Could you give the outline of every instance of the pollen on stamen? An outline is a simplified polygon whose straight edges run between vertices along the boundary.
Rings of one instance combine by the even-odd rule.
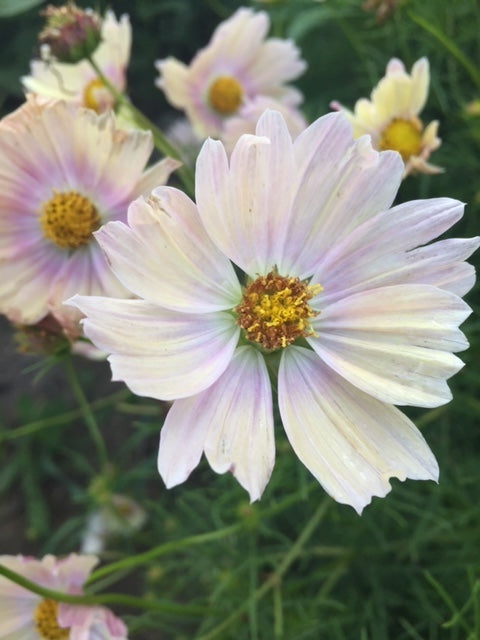
[[[237,79],[231,76],[220,76],[211,84],[208,94],[208,100],[212,108],[220,114],[224,116],[232,115],[238,110],[242,103],[244,92],[243,87]]]
[[[99,228],[101,224],[100,216],[95,206],[90,199],[75,191],[61,192],[54,191],[54,196],[48,201],[43,204],[40,219],[40,224],[44,237],[48,239],[62,249],[75,249],[90,242],[93,232]]]
[[[58,623],[58,604],[55,600],[45,599],[40,601],[34,612],[34,617],[35,627],[40,637],[44,640],[67,640],[70,636],[70,628],[60,627]]]
[[[384,130],[381,135],[379,146],[379,150],[394,150],[400,153],[405,163],[412,156],[420,155],[422,145],[422,122],[417,118],[411,120],[397,119],[392,120]]]
[[[308,302],[322,290],[321,284],[309,285],[298,278],[284,277],[272,270],[268,275],[259,277],[250,283],[245,289],[242,302],[236,308],[237,322],[244,331],[245,338],[256,343],[267,351],[271,351],[286,347],[300,338],[316,335],[309,321],[319,313],[311,308]]]

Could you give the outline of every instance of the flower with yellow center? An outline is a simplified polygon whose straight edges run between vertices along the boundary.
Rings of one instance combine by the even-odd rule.
[[[184,110],[197,136],[202,139],[208,136],[221,137],[230,118],[238,114],[239,109],[260,97],[275,99],[283,107],[296,108],[303,98],[299,92],[286,84],[296,79],[305,70],[306,65],[293,41],[266,37],[270,24],[267,12],[255,12],[251,9],[240,8],[232,16],[217,27],[208,45],[197,52],[189,66],[172,57],[157,61],[156,66],[160,75],[155,84],[165,93],[166,98],[174,107]]]
[[[211,85],[208,92],[208,101],[213,109],[222,115],[229,116],[235,113],[241,107],[244,92],[242,86],[234,77],[228,76],[220,76]]]
[[[0,637],[17,638],[24,640],[66,640],[70,638],[83,638],[87,640],[98,638],[113,640],[127,640],[127,629],[124,623],[105,607],[67,604],[50,599],[45,599],[0,575],[0,612],[1,628]],[[99,559],[92,555],[83,555],[72,554],[62,559],[48,555],[39,560],[29,557],[0,555],[0,564],[42,587],[61,593],[77,595],[81,594],[83,585]]]
[[[35,628],[39,634],[42,640],[67,640],[70,636],[70,628],[60,627],[58,623],[58,603],[52,600],[46,599],[40,602],[37,606],[34,613]]]
[[[128,301],[76,295],[70,302],[85,314],[84,331],[96,346],[110,354],[113,378],[125,381],[134,393],[173,402],[161,432],[158,468],[168,488],[185,481],[204,453],[212,468],[220,474],[230,470],[255,501],[260,497],[273,469],[275,455],[272,380],[278,391],[278,407],[283,426],[297,455],[334,498],[361,511],[374,495],[383,496],[390,490],[389,477],[437,479],[438,469],[434,456],[414,424],[392,405],[396,403],[432,407],[448,402],[450,395],[446,380],[463,365],[452,352],[466,348],[467,343],[458,326],[470,312],[460,297],[474,284],[473,268],[463,261],[480,243],[478,239],[427,244],[462,216],[463,204],[446,198],[412,202],[389,209],[401,181],[403,164],[398,152],[376,152],[366,137],[354,142],[351,126],[343,114],[330,114],[314,122],[293,142],[281,114],[267,110],[258,121],[256,135],[242,136],[229,157],[220,141],[206,140],[196,165],[196,205],[183,192],[165,186],[154,190],[149,199],[137,199],[129,208],[128,223],[107,223],[96,234],[118,279],[138,297]]]
[[[397,59],[391,59],[387,66],[386,73],[372,92],[370,100],[363,98],[357,101],[353,113],[336,102],[332,102],[332,107],[345,113],[354,126],[354,134],[357,138],[368,133],[371,137],[374,147],[380,150],[393,150],[399,152],[405,164],[404,177],[413,173],[438,173],[444,171],[439,167],[429,164],[428,160],[432,152],[440,146],[441,141],[437,136],[438,122],[434,121],[425,127],[418,116],[425,104],[428,95],[429,81],[429,64],[427,58],[422,58],[414,64],[410,76],[405,70],[403,63]]]
[[[30,75],[22,77],[22,84],[27,91],[34,94],[41,100],[62,99],[94,110],[101,113],[116,107],[113,97],[97,76],[92,66],[87,60],[71,63],[52,61],[32,60],[30,64]],[[130,57],[131,41],[131,27],[128,16],[124,14],[118,21],[112,11],[107,11],[101,25],[101,40],[91,57],[117,90],[124,93],[126,86],[126,73]]]
[[[51,313],[73,339],[80,334],[79,315],[61,303],[75,292],[120,296],[131,295],[112,274],[93,234],[108,220],[125,220],[130,201],[167,180],[171,172],[180,163],[167,159],[143,171],[153,147],[151,133],[136,131],[127,132],[118,128],[112,114],[99,114],[61,101],[44,104],[31,97],[27,103],[0,123],[0,311],[17,324],[36,325]]]

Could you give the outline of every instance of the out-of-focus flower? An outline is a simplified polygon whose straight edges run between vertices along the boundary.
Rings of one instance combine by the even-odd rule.
[[[70,1],[65,5],[58,7],[50,5],[41,13],[47,20],[46,26],[39,35],[39,48],[48,48],[48,53],[60,62],[75,63],[90,56],[96,49],[101,39],[101,20],[100,15],[90,9],[84,10],[76,6],[74,2]]]
[[[189,67],[172,57],[155,62],[160,75],[155,84],[163,90],[168,101],[174,106],[185,111],[195,131],[202,139],[208,136],[221,137],[226,120],[238,113],[242,106],[258,96],[271,97],[290,107],[296,107],[301,101],[302,95],[295,89],[284,84],[300,76],[307,64],[300,58],[299,50],[291,40],[273,38],[265,39],[269,28],[269,17],[264,11],[256,13],[249,9],[240,8],[232,16],[217,27],[208,46],[198,52]]]
[[[433,121],[425,128],[418,116],[425,104],[428,94],[430,76],[428,59],[422,58],[414,64],[410,76],[405,70],[403,63],[397,59],[391,59],[387,65],[386,74],[372,92],[370,100],[363,98],[356,102],[353,113],[336,102],[332,102],[331,107],[344,112],[353,124],[355,138],[368,133],[372,138],[372,145],[379,150],[397,150],[401,155],[405,164],[404,177],[417,172],[433,174],[443,172],[442,168],[432,165],[427,162],[432,152],[440,146],[441,140],[437,137],[438,121]]]
[[[377,22],[381,24],[391,17],[392,17],[402,1],[403,0],[367,0],[363,3],[362,8],[366,11],[370,11],[375,12]]]
[[[117,494],[112,496],[102,507],[94,511],[89,517],[86,530],[83,537],[81,549],[83,553],[99,553],[104,550],[109,538],[117,535],[126,536],[131,535],[142,527],[146,519],[146,512],[137,502],[127,496]]]
[[[227,120],[225,124],[222,140],[228,152],[231,152],[241,135],[246,134],[254,134],[260,117],[266,109],[270,109],[278,111],[281,113],[286,123],[291,136],[294,140],[307,126],[306,120],[298,109],[284,105],[275,100],[261,96],[259,96],[242,106],[238,113]]]
[[[128,631],[124,623],[107,608],[99,606],[74,605],[56,602],[29,591],[0,575],[0,638],[7,640],[99,640],[126,640]],[[98,561],[95,556],[71,554],[62,560],[48,554],[40,560],[22,556],[0,556],[0,564],[30,580],[40,586],[57,591],[77,595],[81,594],[83,585]]]
[[[84,330],[90,340],[108,353],[114,380],[124,380],[134,393],[174,402],[162,430],[158,466],[168,488],[185,481],[204,453],[215,472],[232,472],[254,501],[261,496],[275,464],[272,397],[268,368],[277,379],[279,411],[293,450],[332,497],[361,511],[373,496],[384,496],[390,489],[389,478],[437,479],[438,466],[421,433],[393,404],[433,407],[446,403],[452,396],[446,382],[463,364],[453,353],[469,346],[458,326],[471,312],[461,297],[474,284],[474,269],[463,261],[480,245],[480,239],[448,240],[427,244],[463,216],[463,204],[447,198],[408,202],[390,209],[403,175],[403,164],[398,153],[373,151],[367,136],[354,142],[351,126],[343,114],[329,114],[309,126],[293,143],[281,114],[267,110],[258,122],[256,135],[242,135],[229,159],[221,141],[206,140],[196,164],[196,206],[184,193],[169,187],[155,189],[149,199],[140,198],[129,207],[128,224],[112,221],[95,234],[120,281],[141,299],[121,300],[76,296],[70,301],[85,313]]]
[[[467,114],[471,116],[478,117],[480,116],[480,99],[477,99],[470,102],[465,106],[465,110]]]
[[[118,296],[130,295],[112,273],[91,233],[109,219],[126,219],[127,205],[138,196],[165,182],[179,163],[168,158],[144,171],[153,147],[151,133],[117,129],[112,113],[98,115],[93,111],[70,105],[62,101],[42,105],[32,97],[26,104],[0,122],[0,311],[17,324],[37,324],[50,312],[73,337],[79,333],[78,315],[68,313],[61,302],[76,292]]]
[[[35,94],[42,99],[63,99],[94,110],[101,113],[115,106],[115,99],[98,77],[90,63],[86,60],[82,60],[73,65],[56,61],[33,60],[30,65],[31,69],[31,75],[22,77],[22,83],[26,90]],[[107,11],[101,27],[101,42],[92,57],[105,76],[120,93],[125,91],[126,85],[126,72],[130,56],[131,40],[131,28],[128,16],[124,14],[118,22],[112,11]]]

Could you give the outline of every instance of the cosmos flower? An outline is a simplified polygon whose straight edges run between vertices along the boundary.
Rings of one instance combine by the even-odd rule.
[[[453,353],[467,348],[467,341],[458,327],[471,312],[461,297],[474,283],[474,270],[463,261],[479,246],[479,239],[430,242],[462,217],[463,204],[448,198],[413,201],[390,208],[401,181],[404,166],[397,152],[375,152],[367,135],[354,142],[351,126],[343,114],[327,114],[308,127],[293,143],[281,114],[267,110],[258,122],[256,135],[242,135],[229,158],[221,142],[207,139],[199,155],[196,173],[196,205],[180,191],[167,187],[155,189],[149,199],[139,198],[129,207],[128,224],[112,221],[95,233],[116,275],[139,299],[119,300],[77,296],[71,300],[85,315],[84,332],[98,347],[108,352],[114,380],[124,380],[134,393],[173,402],[162,430],[158,462],[160,472],[168,488],[185,481],[204,453],[216,473],[231,471],[253,500],[260,498],[275,464],[273,401],[269,371],[278,389],[278,405],[284,429],[295,452],[330,495],[360,512],[373,496],[384,496],[390,490],[389,477],[437,480],[438,466],[422,435],[394,404],[436,407],[452,398],[446,382],[463,364]]]
[[[116,106],[114,98],[98,77],[95,71],[88,61],[84,59],[74,64],[63,63],[50,60],[31,60],[31,75],[22,77],[22,84],[27,91],[35,94],[42,100],[56,99],[62,99],[94,110],[100,113]],[[107,11],[102,24],[101,32],[102,40],[92,57],[104,74],[119,92],[124,92],[126,87],[126,72],[130,57],[131,39],[131,27],[128,16],[124,14],[118,21],[112,11]]]
[[[265,39],[269,26],[269,17],[264,11],[256,13],[246,8],[240,8],[232,16],[217,27],[208,46],[198,52],[189,66],[172,57],[155,62],[160,75],[155,85],[163,90],[168,101],[177,108],[184,110],[198,136],[203,139],[207,136],[220,137],[223,131],[225,123],[231,116],[236,115],[241,107],[258,96],[270,97],[290,107],[298,106],[302,98],[300,92],[284,84],[295,79],[306,69],[306,64],[300,57],[299,51],[292,41],[275,38]]]
[[[124,623],[105,607],[67,604],[47,599],[20,586],[0,575],[0,639],[20,640],[127,640],[127,629]],[[72,554],[61,560],[49,554],[40,560],[22,556],[0,556],[0,564],[41,586],[53,590],[75,595],[82,594],[82,586],[99,560],[94,556]]]
[[[50,312],[73,335],[78,334],[77,315],[67,312],[61,302],[75,293],[121,296],[130,295],[112,274],[92,234],[104,222],[114,219],[125,220],[128,205],[135,198],[167,180],[171,172],[179,163],[168,158],[144,171],[153,147],[151,133],[117,129],[112,113],[100,114],[59,101],[41,104],[33,97],[15,112],[0,122],[0,312],[8,316],[12,322],[29,325],[36,324]]]
[[[344,111],[353,125],[355,138],[367,134],[371,135],[373,146],[379,150],[395,150],[400,153],[405,163],[404,177],[414,173],[439,173],[444,170],[427,162],[432,152],[440,146],[441,140],[437,137],[438,121],[432,121],[426,128],[418,116],[425,105],[428,94],[430,77],[428,60],[422,57],[414,64],[410,76],[406,71],[402,62],[394,58],[389,61],[385,75],[372,92],[371,99],[361,98],[356,102],[353,113],[335,101],[331,104],[332,108]]]

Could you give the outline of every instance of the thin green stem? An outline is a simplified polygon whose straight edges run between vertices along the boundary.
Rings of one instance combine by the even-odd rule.
[[[116,88],[105,75],[92,57],[89,57],[88,60],[95,71],[99,78],[115,99],[118,104],[121,104],[127,108],[140,128],[151,131],[156,148],[165,155],[173,158],[182,162],[182,166],[177,171],[178,176],[180,177],[188,194],[194,196],[194,173],[183,159],[178,149],[171,143],[157,126],[134,105],[126,95],[118,91]]]
[[[171,552],[175,552],[184,548],[218,540],[229,536],[237,532],[243,525],[242,521],[237,524],[215,531],[187,537],[180,540],[169,541],[146,552],[132,556],[127,557],[114,563],[112,563],[97,570],[92,573],[86,584],[88,585],[113,572],[120,571],[129,568],[134,568],[140,565],[148,563],[155,559]]]
[[[1,575],[22,587],[47,599],[56,600],[54,601],[78,605],[118,605],[154,611],[165,612],[177,614],[185,614],[200,615],[205,613],[205,607],[176,605],[175,603],[136,597],[118,593],[111,593],[95,595],[74,595],[49,589],[29,580],[20,574],[0,564],[0,575]]]
[[[330,498],[326,498],[321,504],[310,520],[309,520],[294,544],[285,556],[279,566],[261,586],[256,590],[252,596],[245,601],[227,618],[209,632],[201,636],[196,640],[211,640],[218,637],[233,623],[244,614],[245,610],[251,606],[251,599],[258,601],[267,593],[280,583],[283,577],[293,563],[301,553],[306,543],[324,517],[331,502]]]
[[[449,38],[446,34],[423,17],[419,16],[411,11],[407,11],[407,14],[411,20],[439,41],[449,53],[451,53],[454,57],[463,67],[470,76],[479,89],[480,87],[480,74],[477,68],[474,64],[458,47],[454,41]]]
[[[80,384],[79,380],[74,367],[72,358],[68,357],[65,361],[67,375],[71,386],[80,408],[82,416],[97,450],[100,465],[103,470],[108,465],[108,456],[105,443],[93,412]]]
[[[73,420],[83,415],[82,409],[76,409],[57,415],[28,423],[18,427],[11,431],[0,433],[0,443],[11,440],[30,435],[44,429],[69,423]],[[90,407],[92,411],[101,409],[114,404],[119,401],[125,400],[128,396],[130,392],[123,390],[91,403]]]

